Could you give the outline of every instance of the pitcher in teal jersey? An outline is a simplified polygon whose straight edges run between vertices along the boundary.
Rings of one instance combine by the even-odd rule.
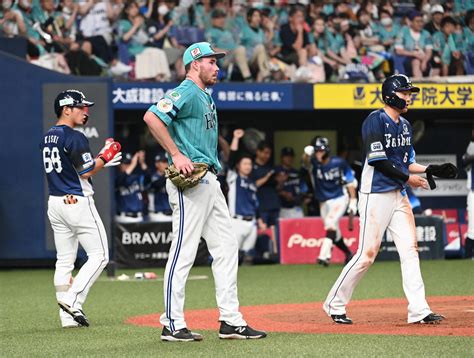
[[[213,259],[212,268],[216,289],[216,298],[220,313],[220,322],[219,339],[256,339],[266,337],[265,332],[255,330],[248,326],[239,310],[239,303],[237,295],[238,243],[233,233],[229,210],[216,175],[220,167],[217,154],[218,128],[216,106],[206,87],[214,85],[217,81],[218,70],[217,59],[225,56],[224,52],[216,52],[207,41],[194,44],[187,48],[183,56],[183,61],[186,71],[186,79],[176,88],[149,108],[144,117],[145,121],[154,137],[168,153],[171,162],[184,175],[189,175],[194,169],[193,162],[202,162],[209,165],[209,170],[197,186],[183,190],[176,187],[169,179],[166,183],[166,187],[172,212],[172,241],[164,277],[164,301],[165,311],[159,319],[163,327],[161,341],[198,341],[203,339],[202,335],[190,331],[187,327],[184,316],[185,283],[196,256],[201,236],[206,241],[208,249]]]

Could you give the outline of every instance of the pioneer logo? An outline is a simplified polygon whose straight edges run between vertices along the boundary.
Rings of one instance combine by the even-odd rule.
[[[325,238],[304,238],[301,234],[296,233],[289,237],[287,247],[290,248],[295,247],[306,248],[310,248],[321,247],[322,243],[323,243]],[[356,242],[356,238],[344,238],[344,243],[345,241],[346,246],[350,247]]]

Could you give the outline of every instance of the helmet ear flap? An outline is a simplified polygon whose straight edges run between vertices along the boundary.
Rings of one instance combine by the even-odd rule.
[[[389,105],[390,106],[397,108],[401,110],[405,108],[406,106],[406,101],[399,97],[395,94],[393,94],[393,95],[385,97],[385,103]]]

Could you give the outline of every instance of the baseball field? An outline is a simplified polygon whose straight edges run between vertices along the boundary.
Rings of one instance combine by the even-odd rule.
[[[241,266],[239,273],[239,293],[242,310],[250,325],[268,332],[267,339],[251,341],[224,341],[217,338],[217,311],[215,307],[214,288],[211,269],[207,267],[193,268],[186,290],[186,309],[189,328],[204,334],[204,341],[187,343],[165,343],[160,341],[159,315],[163,309],[162,269],[140,270],[156,272],[158,279],[120,281],[108,279],[104,273],[92,288],[84,308],[92,326],[88,328],[61,329],[52,281],[53,270],[0,270],[0,299],[1,357],[99,356],[103,357],[182,356],[276,357],[387,356],[431,356],[474,357],[474,266],[472,261],[422,261],[422,269],[429,303],[434,311],[446,315],[446,320],[438,326],[406,325],[406,302],[403,295],[399,262],[376,262],[356,289],[353,302],[348,306],[348,314],[356,323],[351,326],[336,325],[321,312],[321,303],[343,266],[336,265],[325,268],[310,265],[288,266]],[[125,273],[133,277],[134,270],[117,270],[118,275]]]

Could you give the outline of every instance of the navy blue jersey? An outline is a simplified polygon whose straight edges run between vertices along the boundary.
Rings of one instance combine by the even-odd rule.
[[[134,172],[129,175],[123,171],[122,173],[118,174],[116,178],[116,195],[117,211],[127,213],[141,213],[143,210],[143,200],[142,193],[144,186],[144,181],[145,177],[143,173]]]
[[[228,204],[231,217],[237,215],[251,217],[256,217],[258,205],[257,194],[257,188],[255,183],[256,182],[249,178],[241,176],[234,170],[229,170],[227,176],[227,182],[229,187],[228,196]]]
[[[91,179],[83,179],[79,176],[94,169],[95,165],[95,161],[90,151],[88,140],[84,134],[66,125],[53,126],[47,133],[46,133],[40,146],[42,153],[44,167],[48,182],[49,194],[53,196],[62,196],[67,194],[71,194],[81,196],[90,196],[94,194]]]
[[[280,203],[278,194],[276,188],[277,184],[273,176],[266,182],[266,183],[258,188],[257,193],[257,199],[258,197],[260,211],[264,211],[277,210],[280,208]],[[272,166],[266,165],[261,166],[255,163],[254,163],[251,175],[251,179],[255,181],[265,176],[269,171],[273,170]]]
[[[166,178],[164,175],[160,175],[157,171],[151,177],[151,186],[154,192],[154,208],[155,212],[170,212],[171,208],[169,204],[169,200],[168,195],[166,189]]]
[[[330,156],[327,165],[320,162],[313,157],[311,159],[312,168],[311,175],[314,188],[314,194],[316,199],[321,202],[339,197],[344,195],[343,186],[344,183],[349,183],[355,180],[352,170],[347,162],[340,157],[334,156]]]
[[[301,204],[302,194],[308,193],[308,189],[306,184],[301,178],[299,171],[293,168],[287,169],[282,166],[278,166],[275,170],[276,174],[283,172],[287,174],[288,178],[283,185],[283,191],[288,192],[292,194],[295,200],[289,201],[282,197],[280,197],[281,206],[284,208],[292,208],[296,206]]]
[[[398,179],[390,178],[378,171],[370,164],[380,160],[388,159],[397,169],[408,175],[409,175],[408,166],[415,162],[415,154],[412,144],[412,128],[409,122],[401,116],[398,124],[387,115],[382,108],[369,114],[362,126],[362,135],[364,155],[360,189],[361,193],[375,193],[386,192],[394,190],[404,190],[405,183]]]

